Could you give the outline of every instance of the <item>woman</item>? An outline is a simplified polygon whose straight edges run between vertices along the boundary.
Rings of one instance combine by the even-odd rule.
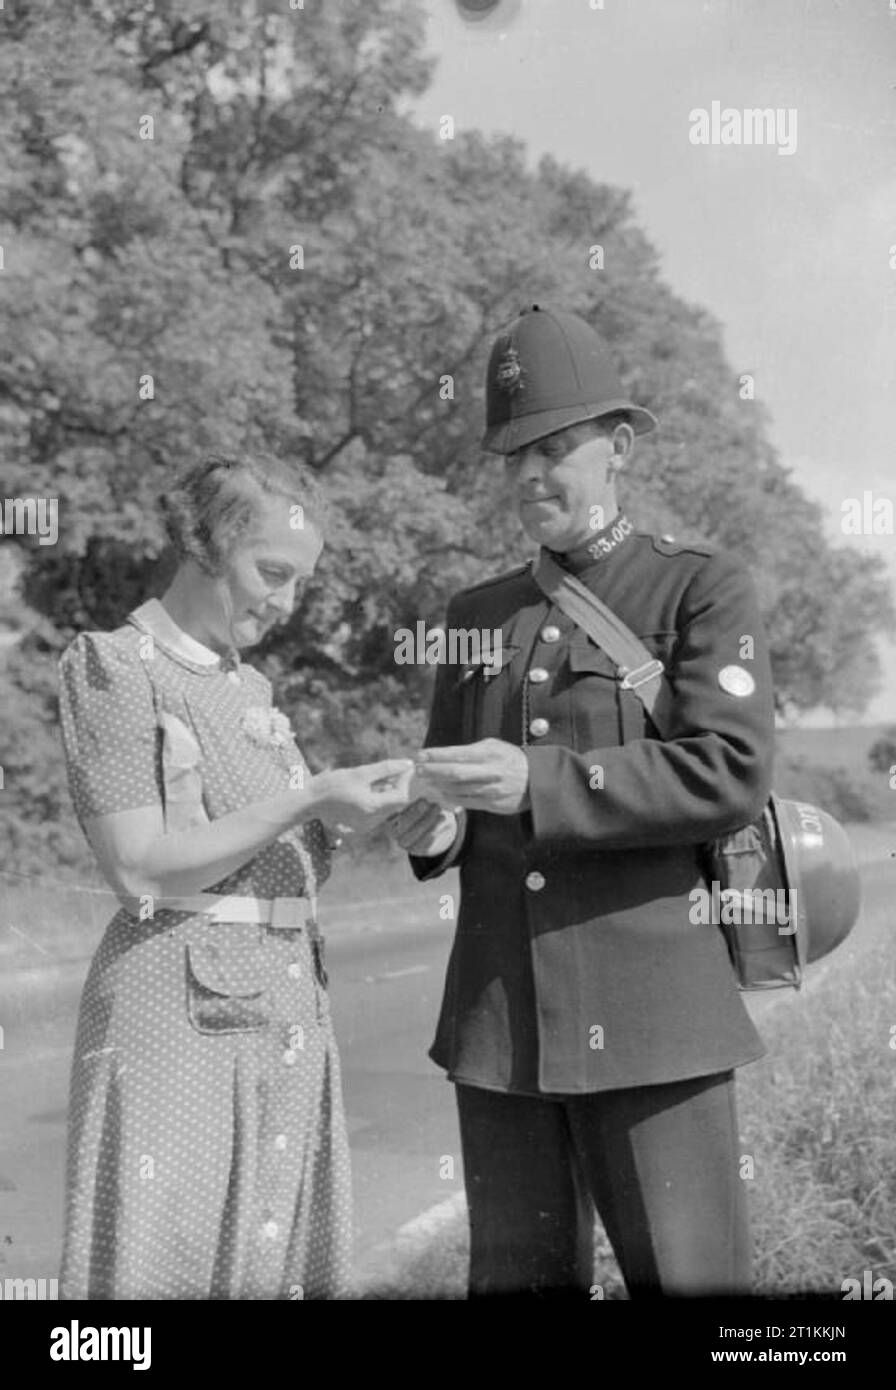
[[[316,891],[329,873],[329,842],[321,821],[368,829],[404,804],[411,763],[395,761],[310,776],[284,716],[272,708],[270,682],[237,655],[292,611],[296,585],[311,576],[322,548],[322,501],[312,478],[275,460],[212,458],[185,474],[163,501],[167,531],[180,560],[164,597],[140,604],[114,632],[81,632],[61,657],[61,727],[75,811],[103,872],[122,902],[93,959],[82,998],[71,1080],[66,1225],[61,1283],[65,1298],[334,1298],[348,1292],[351,1229],[350,1176],[337,1055],[315,918]]]

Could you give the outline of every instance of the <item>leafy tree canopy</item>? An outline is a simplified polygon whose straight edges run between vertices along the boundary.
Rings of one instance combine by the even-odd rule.
[[[17,769],[18,814],[2,799],[9,825],[68,816],[58,772],[52,660],[79,628],[113,626],[162,581],[165,556],[154,503],[174,467],[207,451],[261,447],[311,463],[333,496],[335,522],[324,557],[287,628],[258,652],[314,764],[406,749],[422,733],[431,671],[393,665],[394,629],[441,618],[449,592],[528,553],[517,524],[501,508],[501,465],[478,449],[489,338],[527,302],[555,302],[582,314],[610,340],[629,390],[660,417],[661,430],[637,450],[623,500],[639,521],[736,551],[756,571],[772,641],[779,708],[791,713],[820,704],[859,713],[880,685],[873,637],[894,615],[881,561],[827,543],[819,509],[801,493],[770,447],[762,406],[740,398],[717,322],[664,285],[656,252],[635,222],[628,193],[546,157],[533,169],[518,141],[469,133],[447,142],[413,124],[406,106],[429,82],[422,9],[407,0],[345,0],[293,10],[280,0],[83,0],[76,6],[22,0],[0,12],[0,110],[4,155],[0,181],[1,288],[6,329],[0,344],[0,420],[4,494],[59,498],[60,540],[51,548],[21,537],[22,594],[37,622],[20,656],[5,667],[14,718],[0,737],[0,763]],[[603,247],[603,269],[588,263],[594,244]]]

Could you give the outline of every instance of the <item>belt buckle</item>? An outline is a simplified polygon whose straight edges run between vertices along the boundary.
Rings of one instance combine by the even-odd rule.
[[[294,897],[276,897],[272,899],[269,926],[274,930],[300,930],[303,925],[301,906],[303,899]]]

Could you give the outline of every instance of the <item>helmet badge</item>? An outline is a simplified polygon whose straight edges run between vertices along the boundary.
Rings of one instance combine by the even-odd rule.
[[[523,371],[517,350],[510,345],[499,361],[495,375],[495,384],[502,390],[510,394],[523,388]]]

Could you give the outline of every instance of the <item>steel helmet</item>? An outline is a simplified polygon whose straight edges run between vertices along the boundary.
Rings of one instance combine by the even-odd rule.
[[[812,804],[779,798],[773,794],[770,799],[771,810],[776,822],[788,888],[797,894],[797,942],[800,964],[812,962],[832,951],[843,941],[857,920],[861,903],[860,877],[853,848],[843,827],[829,814]]]
[[[748,991],[789,985],[799,987],[804,966],[831,952],[844,940],[857,919],[860,907],[860,880],[855,855],[845,831],[832,816],[810,803],[785,800],[772,793],[761,816],[750,824],[707,845],[709,874],[739,911],[732,921],[722,915],[721,923],[740,988]],[[770,913],[758,905],[766,897],[775,905]]]
[[[486,429],[482,442],[484,448],[504,455],[568,426],[617,411],[626,411],[635,434],[647,433],[658,424],[651,412],[632,403],[626,396],[606,344],[582,317],[535,304],[498,336],[491,351],[486,376]]]

